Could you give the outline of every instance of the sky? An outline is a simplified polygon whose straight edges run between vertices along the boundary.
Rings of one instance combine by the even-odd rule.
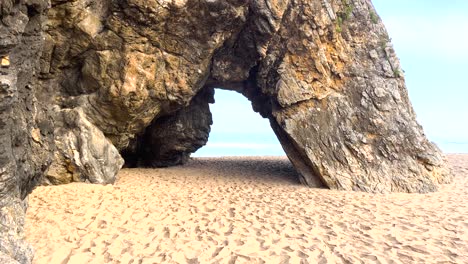
[[[446,153],[468,153],[468,0],[373,0],[374,6],[386,26],[404,70],[409,94],[419,122],[430,140],[434,142]],[[262,118],[251,109],[250,102],[241,95],[234,92],[217,89],[215,95],[216,104],[210,106],[214,122],[208,144],[197,152],[193,156],[227,156],[250,155],[285,155],[267,120]]]

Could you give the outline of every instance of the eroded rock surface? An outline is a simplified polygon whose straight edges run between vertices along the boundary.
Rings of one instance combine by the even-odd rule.
[[[0,263],[30,263],[33,255],[33,249],[23,240],[24,236],[23,229],[25,211],[27,207],[27,196],[43,175],[49,164],[53,148],[52,125],[47,108],[47,102],[37,100],[38,96],[42,91],[38,84],[37,77],[37,68],[43,41],[41,33],[44,12],[47,7],[47,1],[38,0],[32,1],[23,1],[1,0],[0,5],[0,158]]]
[[[49,2],[41,0],[1,0],[0,5],[0,205],[0,258],[1,262],[30,262],[32,250],[21,241],[26,196],[38,182],[57,184],[79,181],[98,183],[112,183],[123,164],[122,154],[129,166],[169,166],[183,164],[191,154],[206,143],[212,122],[208,104],[213,101],[213,87],[239,91],[252,102],[253,110],[267,118],[304,184],[311,186],[324,186],[335,189],[374,192],[427,192],[436,190],[437,184],[451,181],[442,154],[426,137],[417,122],[407,94],[403,73],[386,31],[369,0],[120,0],[53,0]]]
[[[450,181],[439,149],[428,141],[416,121],[406,90],[403,73],[384,27],[369,0],[359,1],[345,0],[231,1],[156,1],[126,0],[122,1],[56,0],[49,11],[46,27],[46,43],[41,58],[41,85],[52,94],[55,115],[78,110],[81,121],[73,125],[76,132],[70,132],[65,122],[59,122],[55,137],[59,150],[48,178],[56,182],[87,179],[93,182],[111,182],[122,163],[115,152],[123,152],[128,164],[144,166],[168,166],[183,163],[190,154],[206,142],[211,122],[207,105],[210,99],[195,95],[205,90],[220,87],[241,92],[252,101],[253,109],[268,119],[290,159],[300,173],[302,182],[311,186],[323,185],[336,189],[376,192],[433,192],[438,184]],[[68,141],[70,133],[77,139],[84,123],[91,134],[95,133],[103,147],[89,158],[95,169],[82,171],[82,162],[72,158],[72,154],[89,151],[91,137]],[[101,158],[107,162],[96,162]],[[109,141],[101,140],[105,136]]]
[[[187,107],[185,107],[173,114],[167,116],[156,118],[152,124],[146,128],[144,133],[136,138],[123,153],[128,167],[163,167],[181,165],[188,161],[190,154],[196,151],[207,143],[212,123],[212,118],[208,103],[214,103],[214,90],[207,88],[197,94]]]
[[[74,109],[65,109],[57,111],[54,116],[55,126],[55,137],[56,149],[54,157],[55,158],[44,179],[44,183],[55,184],[63,184],[79,181],[104,184],[115,182],[115,176],[123,165],[124,161],[117,150],[104,135],[100,130],[86,119],[83,112],[79,107]]]

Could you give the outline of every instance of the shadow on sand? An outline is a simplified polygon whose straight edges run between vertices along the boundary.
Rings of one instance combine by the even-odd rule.
[[[235,178],[239,180],[285,184],[300,185],[299,176],[289,160],[285,157],[228,157],[206,158],[196,157],[198,158],[193,158],[185,165],[181,168],[205,171],[217,177],[224,177]]]

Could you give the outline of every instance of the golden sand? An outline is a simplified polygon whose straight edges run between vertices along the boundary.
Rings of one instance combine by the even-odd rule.
[[[398,194],[380,195],[306,188],[298,183],[294,170],[286,158],[238,158],[194,159],[186,166],[163,169],[123,169],[116,184],[104,186],[76,183],[63,186],[39,187],[31,194],[26,226],[27,239],[36,249],[35,263],[271,263],[468,263],[468,155],[450,155],[449,159],[455,175],[454,184],[443,186],[439,192],[428,194]]]

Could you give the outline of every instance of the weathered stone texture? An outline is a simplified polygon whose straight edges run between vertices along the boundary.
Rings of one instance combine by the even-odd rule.
[[[23,239],[24,216],[27,205],[27,196],[40,179],[50,163],[50,157],[53,149],[52,138],[52,125],[45,103],[37,100],[37,96],[41,91],[36,78],[38,62],[42,47],[41,24],[44,12],[47,7],[47,1],[21,1],[1,0],[0,5],[0,57],[1,61],[0,72],[0,263],[30,263],[33,255],[33,249]]]
[[[88,121],[79,107],[74,109],[65,109],[55,112],[54,119],[56,127],[55,132],[55,138],[56,146],[55,159],[47,173],[43,183],[58,184],[62,184],[79,181],[104,184],[107,183],[113,183],[116,175],[124,162],[118,151],[110,142],[99,129]]]
[[[204,142],[209,129],[208,112],[199,110],[186,107],[202,89],[221,87],[241,92],[252,101],[254,110],[268,118],[292,162],[301,174],[302,182],[312,186],[322,183],[330,188],[376,192],[425,192],[435,190],[436,184],[448,179],[442,155],[426,138],[417,123],[407,95],[402,71],[387,34],[370,1],[314,1],[310,0],[268,1],[140,1],[136,0],[116,1],[77,0],[73,1],[53,1],[48,20],[46,43],[41,60],[41,73],[44,88],[48,86],[56,104],[55,112],[67,112],[72,109],[79,109],[81,120],[94,128],[87,130],[102,134],[111,141],[100,140],[112,153],[106,152],[107,158],[114,157],[116,161],[100,165],[96,161],[102,153],[93,156],[96,169],[76,174],[80,169],[80,162],[72,159],[70,153],[88,151],[86,142],[78,149],[68,139],[68,126],[58,125],[55,138],[61,154],[57,155],[49,177],[56,182],[87,179],[93,182],[112,182],[114,175],[105,175],[99,171],[108,173],[117,172],[121,164],[111,143],[134,165],[168,166],[181,163]],[[178,144],[178,139],[184,139],[185,143]],[[198,100],[197,105],[208,104]],[[75,123],[76,132],[81,125]]]
[[[292,145],[303,161],[294,163],[309,164],[309,169],[302,171],[303,182],[312,185],[317,175],[328,188],[374,192],[426,192],[435,190],[436,184],[445,182],[447,174],[441,153],[425,137],[420,126],[416,122],[407,94],[402,71],[383,24],[375,18],[375,11],[369,1],[336,1],[324,6],[318,1],[302,1],[300,9],[290,11],[277,34],[271,41],[268,54],[260,64],[256,82],[263,93],[276,99],[272,108],[272,118],[286,135],[282,143]]]
[[[0,5],[1,18],[0,29],[0,197],[2,221],[7,224],[0,232],[0,260],[9,259],[27,263],[32,255],[30,249],[21,242],[24,199],[38,181],[48,184],[57,184],[79,181],[98,183],[112,183],[124,162],[120,155],[124,156],[128,166],[168,166],[182,164],[195,151],[206,143],[212,122],[208,104],[213,101],[213,87],[238,91],[251,100],[253,109],[269,120],[289,158],[299,173],[303,183],[312,186],[324,186],[335,189],[385,193],[390,192],[427,192],[436,190],[437,184],[451,181],[443,156],[436,146],[429,142],[417,122],[407,94],[403,73],[386,31],[369,0],[120,0],[52,0],[50,4],[40,0],[1,0]],[[47,20],[41,21],[48,6]],[[53,160],[45,178],[41,177]]]
[[[208,103],[214,103],[214,89],[205,89],[196,95],[188,106],[170,115],[157,118],[150,126],[146,128],[144,133],[136,138],[133,143],[123,152],[128,167],[163,167],[181,165],[188,161],[190,154],[202,147],[207,143],[212,122],[212,118]]]

